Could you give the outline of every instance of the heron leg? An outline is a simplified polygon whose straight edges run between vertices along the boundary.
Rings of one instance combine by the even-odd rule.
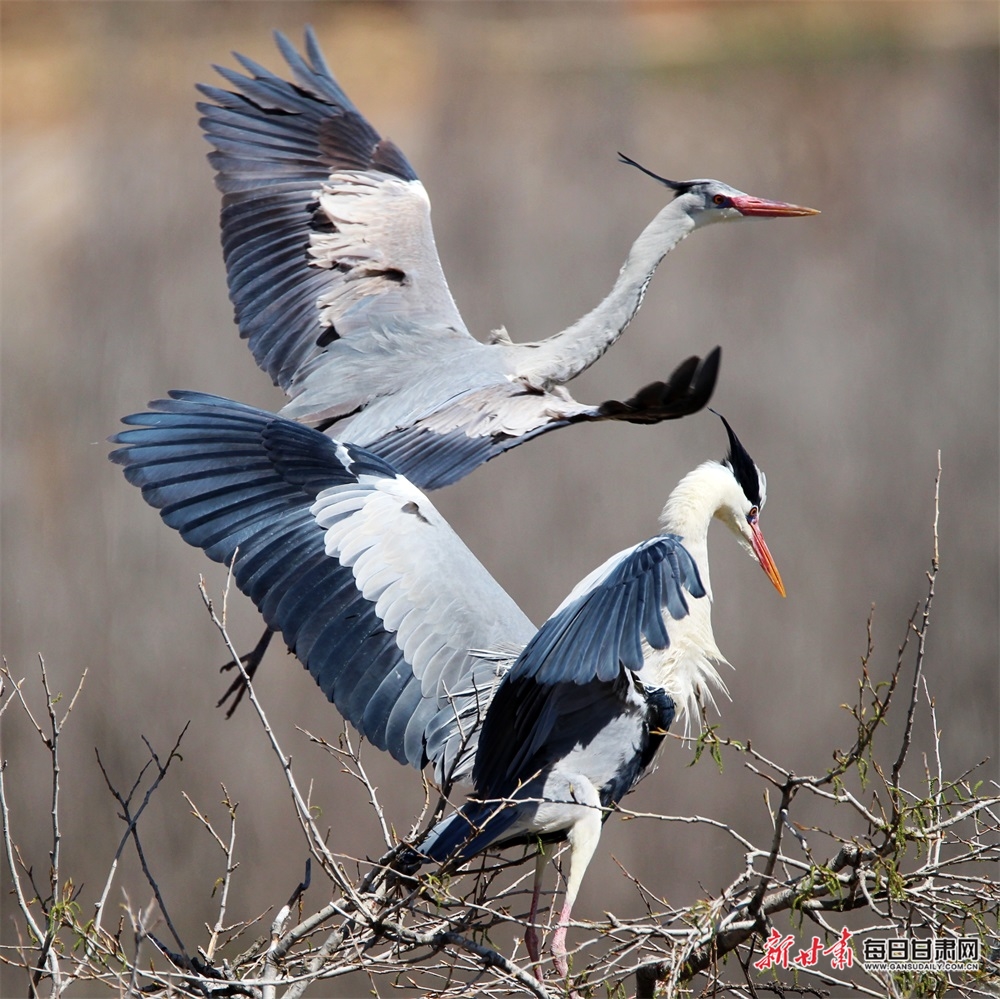
[[[216,707],[220,707],[232,696],[232,702],[226,712],[226,717],[230,719],[247,690],[247,681],[244,675],[252,680],[262,660],[272,638],[275,633],[272,629],[268,628],[252,651],[239,658],[243,668],[217,703]],[[225,672],[237,668],[237,663],[234,659],[222,666],[220,672]]]
[[[570,846],[569,870],[566,882],[566,890],[556,929],[552,938],[551,948],[555,967],[560,976],[565,979],[569,976],[568,955],[566,944],[566,936],[573,906],[585,873],[596,849],[601,833],[601,812],[599,807],[590,808],[570,829],[567,836]]]
[[[537,926],[537,912],[545,864],[547,859],[544,848],[540,846],[536,862],[530,910],[524,936],[525,945],[535,976],[540,981],[544,980],[541,965],[540,941]]]

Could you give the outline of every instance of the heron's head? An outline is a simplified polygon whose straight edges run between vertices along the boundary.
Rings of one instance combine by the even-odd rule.
[[[727,490],[725,498],[714,515],[728,526],[757,561],[780,594],[784,597],[786,593],[783,582],[762,534],[759,522],[760,514],[766,501],[766,478],[744,447],[725,418],[716,413],[722,421],[728,434],[730,447],[727,455],[720,465],[732,475],[734,488]]]
[[[675,203],[680,201],[697,228],[715,222],[740,220],[746,218],[777,218],[798,217],[819,214],[818,210],[802,206],[759,198],[749,195],[718,180],[702,179],[675,181],[659,176],[623,154],[619,153],[620,160],[637,168],[673,191]]]

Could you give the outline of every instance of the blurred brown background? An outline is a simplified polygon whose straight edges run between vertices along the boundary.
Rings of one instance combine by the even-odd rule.
[[[96,746],[120,787],[129,785],[146,757],[141,735],[164,753],[190,718],[182,753],[140,827],[147,853],[189,946],[201,944],[223,858],[189,814],[181,790],[222,823],[220,781],[240,803],[234,921],[286,900],[305,859],[276,761],[249,709],[227,723],[213,705],[226,683],[215,670],[227,658],[196,592],[199,572],[218,594],[225,573],[169,531],[104,457],[118,419],[175,386],[203,389],[277,409],[283,396],[256,367],[233,327],[217,233],[218,200],[196,122],[194,86],[235,48],[283,72],[269,32],[278,27],[299,43],[304,23],[313,23],[335,74],[364,113],[405,150],[431,194],[440,256],[469,328],[479,336],[502,324],[520,341],[555,333],[591,307],[609,286],[631,242],[664,201],[661,188],[615,162],[619,148],[671,178],[717,177],[751,193],[820,207],[817,219],[718,227],[696,235],[667,258],[624,341],[571,387],[579,399],[619,398],[667,372],[683,356],[723,344],[723,370],[714,405],[728,416],[769,479],[763,527],[790,592],[785,601],[718,527],[712,545],[716,638],[735,667],[721,729],[800,772],[821,771],[854,734],[841,704],[853,698],[870,605],[875,604],[876,672],[889,672],[931,560],[935,455],[942,450],[941,562],[927,668],[951,776],[996,753],[998,724],[997,7],[991,3],[278,4],[25,2],[0,6],[3,52],[3,654],[39,708],[36,656],[44,656],[56,688],[70,692],[83,668],[90,672],[63,743],[64,872],[80,884],[86,914],[101,888],[122,828],[94,760]],[[702,414],[678,424],[568,429],[511,452],[435,498],[454,526],[535,621],[542,621],[577,580],[611,553],[654,533],[659,508],[679,477],[704,458],[725,453],[719,421]],[[743,864],[731,841],[695,830],[610,821],[576,910],[580,918],[639,914],[642,904],[612,857],[678,905],[722,887]],[[272,651],[258,691],[340,851],[362,856],[382,849],[360,790],[303,740],[295,725],[335,738],[341,723],[301,668]],[[731,761],[722,775],[672,743],[629,807],[720,818],[759,839],[767,823],[760,781]],[[45,752],[17,711],[7,711],[2,735],[15,837],[38,872],[48,867],[48,781]],[[421,799],[417,776],[372,752],[365,756],[396,827],[405,831]],[[260,619],[244,599],[233,598],[230,629],[241,647],[257,641]],[[130,855],[118,882],[141,905],[150,895]],[[4,883],[2,940],[11,942],[14,912]],[[918,784],[928,719],[906,776]],[[329,995],[366,991],[365,982],[329,985]],[[5,977],[0,994],[22,993],[22,981]]]

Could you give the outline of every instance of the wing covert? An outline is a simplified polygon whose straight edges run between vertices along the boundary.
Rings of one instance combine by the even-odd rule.
[[[595,680],[613,682],[624,667],[638,674],[643,668],[642,640],[658,650],[669,647],[669,626],[663,612],[677,621],[688,614],[686,593],[696,598],[706,595],[696,564],[677,535],[662,534],[612,557],[582,580],[529,642],[510,671],[513,678],[532,678],[542,684],[569,682],[583,684]]]
[[[614,556],[581,581],[526,646],[498,688],[484,723],[482,739],[494,751],[476,761],[473,777],[479,795],[510,795],[516,780],[523,779],[549,762],[548,758],[568,751],[565,742],[585,744],[594,718],[635,697],[634,689],[642,689],[643,641],[659,650],[670,646],[669,619],[679,620],[688,614],[687,594],[696,598],[706,595],[697,566],[677,535],[663,534]]]
[[[717,346],[703,359],[692,355],[675,368],[666,381],[652,382],[627,401],[607,401],[595,406],[576,402],[564,388],[542,392],[529,390],[519,383],[502,378],[463,393],[419,419],[396,426],[392,431],[365,443],[423,489],[436,489],[454,483],[479,466],[509,449],[555,429],[577,423],[611,420],[650,424],[687,416],[702,409],[709,401],[716,383],[722,353]]]

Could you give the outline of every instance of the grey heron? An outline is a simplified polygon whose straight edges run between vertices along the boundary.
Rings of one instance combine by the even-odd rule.
[[[403,764],[431,768],[442,787],[471,782],[473,794],[462,808],[437,824],[416,847],[422,860],[457,864],[486,849],[569,840],[570,853],[565,893],[551,947],[559,975],[568,975],[566,932],[582,878],[597,845],[603,822],[649,767],[676,714],[687,725],[724,685],[717,669],[726,662],[713,637],[707,535],[713,518],[728,526],[784,596],[784,586],[760,530],[759,515],[766,499],[766,480],[725,420],[730,449],[724,461],[706,461],[684,477],[671,493],[661,514],[659,534],[611,557],[580,582],[540,628],[536,628],[457,536],[424,493],[380,456],[279,416],[214,396],[177,391],[142,413],[126,417],[110,457],[183,539],[232,569],[233,577],[331,700],[364,737]],[[537,975],[541,976],[536,907],[545,860],[539,857],[525,941]]]
[[[637,237],[609,293],[596,307],[560,333],[534,342],[515,342],[503,331],[481,342],[468,332],[448,287],[435,245],[428,194],[401,149],[374,129],[334,79],[311,29],[305,30],[305,59],[280,32],[274,38],[294,77],[288,81],[241,54],[235,56],[249,76],[221,66],[214,67],[233,90],[202,84],[201,126],[214,151],[209,155],[222,196],[221,227],[229,290],[239,328],[259,364],[291,399],[280,413],[378,453],[422,489],[435,489],[456,481],[500,453],[551,430],[578,423],[608,420],[654,423],[691,414],[709,402],[718,371],[719,351],[681,363],[666,380],[647,385],[627,400],[585,405],[572,398],[564,385],[591,365],[619,338],[639,308],[652,275],[665,255],[694,230],[725,220],[816,215],[815,209],[757,198],[714,179],[675,181],[661,177],[620,153],[621,159],[666,186],[673,197]],[[242,661],[251,677],[258,668],[272,636],[268,631]],[[220,698],[232,715],[245,689],[240,675]]]
[[[649,281],[662,258],[689,233],[711,223],[761,217],[791,217],[817,214],[814,209],[757,198],[715,180],[671,181],[621,157],[665,185],[673,197],[636,239],[609,294],[596,307],[566,329],[543,340],[515,343],[504,331],[480,342],[469,333],[449,290],[435,245],[427,193],[402,151],[372,127],[333,78],[311,29],[305,30],[305,59],[280,32],[274,36],[294,78],[287,81],[245,56],[235,56],[249,75],[215,66],[233,90],[199,84],[208,101],[197,104],[222,198],[222,240],[230,294],[239,328],[259,364],[290,397],[281,414],[373,450],[424,490],[447,485],[504,451],[548,431],[575,423],[610,419],[649,423],[681,417],[706,405],[714,383],[714,366],[698,369],[702,379],[679,399],[658,382],[625,401],[591,405],[575,401],[563,386],[592,364],[617,340],[639,308]]]

